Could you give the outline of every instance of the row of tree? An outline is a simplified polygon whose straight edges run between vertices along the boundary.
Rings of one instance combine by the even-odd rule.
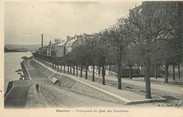
[[[182,11],[183,6],[182,2],[145,2],[139,7],[135,8],[131,10],[128,18],[120,18],[117,23],[113,26],[107,29],[103,30],[98,33],[93,34],[92,38],[86,38],[86,44],[79,46],[75,48],[69,53],[60,58],[47,57],[45,56],[41,58],[58,65],[65,66],[73,66],[73,69],[80,67],[80,77],[82,77],[83,68],[85,68],[85,77],[87,80],[88,74],[88,66],[93,66],[93,82],[95,79],[94,66],[98,66],[98,68],[102,68],[102,84],[105,84],[105,65],[117,65],[118,90],[122,88],[121,78],[122,74],[122,64],[128,65],[130,69],[135,65],[143,66],[145,69],[144,75],[146,90],[146,98],[151,98],[151,89],[150,74],[150,70],[154,65],[156,72],[159,65],[165,65],[165,83],[168,83],[168,68],[171,63],[174,67],[176,64],[180,65],[181,60],[181,47],[182,39],[181,35],[182,31],[181,25],[182,21]],[[179,73],[180,75],[180,68]]]

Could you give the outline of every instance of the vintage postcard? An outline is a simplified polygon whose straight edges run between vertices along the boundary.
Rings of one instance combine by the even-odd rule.
[[[133,117],[137,116],[148,117],[158,116],[165,117],[182,117],[183,101],[183,1],[139,1],[135,0],[113,1],[66,1],[62,0],[52,1],[41,1],[5,0],[1,2],[1,23],[2,27],[0,31],[2,35],[1,42],[2,55],[1,60],[1,86],[0,92],[1,96],[0,100],[2,117],[19,116],[19,117],[30,116],[42,116],[46,117],[53,116],[124,116]]]

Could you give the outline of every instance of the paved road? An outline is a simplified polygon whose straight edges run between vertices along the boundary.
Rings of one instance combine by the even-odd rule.
[[[59,86],[52,84],[50,80],[47,78],[41,73],[31,65],[31,60],[28,60],[26,63],[27,69],[29,70],[31,78],[35,81],[39,83],[41,86],[42,87],[40,91],[41,91],[40,93],[42,100],[41,104],[42,103],[43,103],[49,107],[92,107],[92,106],[96,107],[102,106],[109,107],[113,106],[118,107],[125,106],[123,105],[118,103],[106,101],[106,100],[97,99],[94,97],[88,96],[78,93],[75,92],[64,88],[62,88]]]
[[[40,72],[34,67],[33,66],[31,63],[31,59],[29,59],[25,61],[25,64],[28,71],[30,75],[32,80],[38,80],[45,79],[48,77],[45,76],[43,76],[45,75]]]
[[[119,103],[112,102],[106,101],[99,99],[94,98],[92,97],[77,93],[68,89],[62,88],[58,87],[60,86],[46,85],[42,85],[42,87],[41,92],[45,99],[42,99],[45,101],[42,103],[46,103],[48,107],[81,107],[118,107],[125,106]]]

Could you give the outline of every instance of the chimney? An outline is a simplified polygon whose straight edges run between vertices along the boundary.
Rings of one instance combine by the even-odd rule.
[[[43,33],[41,36],[41,46],[43,49]]]

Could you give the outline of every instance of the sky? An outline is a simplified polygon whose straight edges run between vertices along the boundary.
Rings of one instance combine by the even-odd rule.
[[[5,26],[4,24],[5,38],[5,44],[41,44],[41,34],[45,35],[44,36],[44,45],[48,45],[49,41],[54,41],[53,40],[58,38],[62,40],[66,39],[66,36],[73,36],[77,34],[89,33],[88,34],[96,33],[104,29],[108,28],[114,24],[117,23],[117,19],[123,17],[127,17],[129,13],[129,10],[141,4],[141,2],[129,2],[124,2],[5,2],[4,18]]]

